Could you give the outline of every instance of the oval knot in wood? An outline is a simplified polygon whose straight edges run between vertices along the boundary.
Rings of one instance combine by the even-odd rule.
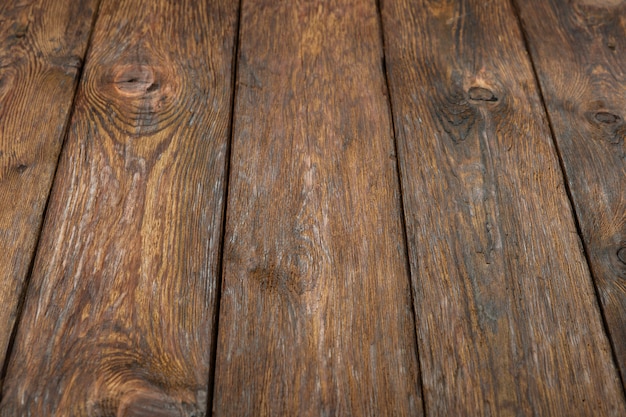
[[[626,247],[620,247],[617,252],[617,256],[619,260],[622,264],[626,265]]]
[[[154,92],[160,88],[159,82],[155,80],[155,73],[149,66],[135,65],[121,67],[114,80],[114,84],[120,94],[129,96],[130,97],[140,97]]]
[[[137,135],[153,134],[169,126],[185,111],[194,105],[193,101],[197,99],[195,94],[185,94],[186,89],[184,76],[180,76],[178,69],[175,65],[168,62],[167,65],[131,63],[117,63],[106,68],[99,78],[99,82],[91,91],[95,107],[107,115],[108,119],[123,133]],[[94,79],[87,74],[87,80]]]
[[[614,124],[619,123],[621,119],[620,116],[608,112],[602,111],[595,113],[595,120],[601,123],[608,124]]]
[[[471,87],[468,92],[468,96],[470,100],[476,101],[491,102],[495,102],[499,100],[492,91],[486,88],[480,87]]]

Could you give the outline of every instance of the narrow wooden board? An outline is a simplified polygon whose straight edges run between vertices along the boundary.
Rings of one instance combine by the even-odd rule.
[[[4,360],[10,337],[18,312],[18,306],[32,261],[42,221],[44,208],[49,194],[74,95],[77,81],[87,44],[97,0],[83,0],[71,2],[60,0],[40,0],[27,2],[5,1],[0,3],[0,369]]]
[[[621,387],[570,208],[548,126],[516,17],[508,1],[451,0],[383,1],[382,10],[392,104],[396,130],[414,290],[425,408],[428,416],[553,416],[626,416]]]
[[[559,148],[589,259],[622,376],[622,382],[626,382],[626,122],[626,0],[580,0],[572,2],[539,0],[518,2],[520,12],[554,132]]]
[[[416,347],[393,139],[382,62],[382,44],[375,0],[313,2],[246,0],[242,6],[239,64],[224,255],[224,268],[213,411],[218,416],[420,415],[422,411]]]
[[[68,138],[55,181],[21,323],[9,365],[0,412],[2,416],[30,415],[87,416],[196,416],[205,414],[216,308],[216,284],[223,213],[226,159],[232,92],[232,68],[238,4],[229,0],[205,2],[172,0],[146,1],[103,1],[78,95]]]

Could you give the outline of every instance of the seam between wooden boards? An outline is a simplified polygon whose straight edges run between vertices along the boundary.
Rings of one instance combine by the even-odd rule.
[[[222,290],[226,223],[228,204],[228,194],[230,182],[231,151],[233,142],[235,110],[238,86],[237,79],[237,70],[239,62],[239,50],[241,17],[243,0],[238,0],[238,12],[233,50],[231,77],[231,85],[232,89],[231,104],[228,139],[226,143],[226,151],[224,173],[224,185],[222,195],[223,201],[222,214],[221,235],[219,251],[219,256],[218,275],[216,280],[215,315],[213,331],[211,342],[211,365],[208,383],[208,393],[206,409],[207,415],[213,416],[213,402],[215,391],[215,383],[217,356],[219,329],[219,321]]]
[[[417,364],[420,381],[420,392],[422,399],[422,409],[424,417],[428,416],[427,398],[424,394],[424,384],[420,359],[420,350],[417,329],[417,315],[415,307],[415,302],[416,298],[413,286],[413,272],[410,264],[407,229],[406,222],[404,202],[404,191],[400,165],[399,160],[400,156],[398,151],[397,134],[393,104],[390,96],[391,92],[387,68],[386,51],[386,46],[384,32],[384,24],[382,16],[382,0],[375,0],[377,9],[379,33],[381,41],[382,53],[382,69],[384,77],[386,90],[386,98],[392,130],[395,158],[395,164],[399,197],[399,201],[403,240],[404,242],[407,277],[409,281],[408,285],[411,293],[411,307],[413,315],[415,341]]]

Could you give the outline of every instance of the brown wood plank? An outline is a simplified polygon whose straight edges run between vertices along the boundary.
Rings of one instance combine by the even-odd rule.
[[[219,249],[221,233],[227,145],[232,93],[232,65],[238,4],[229,0],[205,2],[172,0],[148,1],[123,0],[102,2],[64,151],[52,193],[21,323],[7,373],[0,416],[33,415],[88,416],[204,416],[211,362]]]
[[[619,0],[582,0],[574,1],[518,1],[522,19],[565,170],[589,259],[622,376],[622,382],[626,383],[626,140],[626,3]]]
[[[450,0],[383,1],[382,9],[392,103],[397,137],[415,301],[425,406],[428,416],[521,416],[626,416],[621,387],[570,208],[548,126],[516,17],[508,1]]]
[[[71,2],[60,0],[41,0],[37,1],[0,1],[0,369],[4,360],[10,337],[17,314],[18,306],[33,257],[42,221],[44,208],[49,194],[75,91],[77,80],[87,44],[97,0],[83,0]]]
[[[224,255],[224,270],[213,408],[215,415],[249,416],[388,415],[418,415],[422,413],[415,337],[392,132],[383,71],[379,20],[374,0],[311,2],[244,0],[242,7],[239,65]]]

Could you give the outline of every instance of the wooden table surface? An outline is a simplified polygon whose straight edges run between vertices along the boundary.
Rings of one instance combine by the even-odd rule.
[[[4,0],[0,10],[0,416],[124,416],[626,416],[626,0]]]

